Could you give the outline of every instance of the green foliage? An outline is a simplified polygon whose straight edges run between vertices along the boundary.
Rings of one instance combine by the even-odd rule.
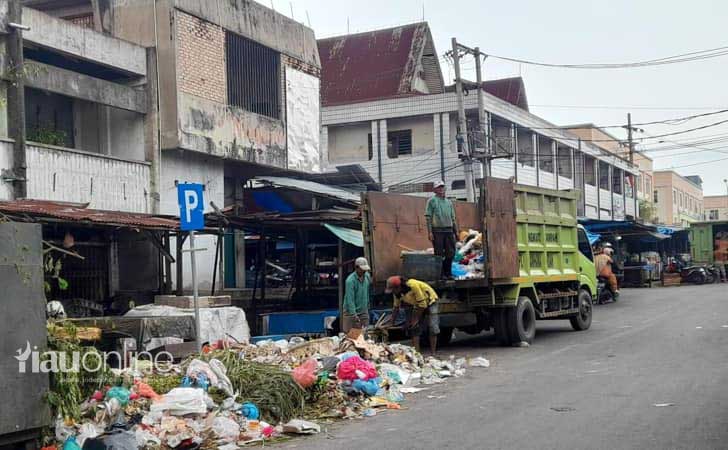
[[[653,204],[644,200],[639,200],[639,214],[642,219],[652,222],[657,222],[656,213],[656,209]]]
[[[68,134],[64,131],[51,129],[51,128],[43,126],[39,126],[35,128],[29,128],[27,131],[27,140],[40,143],[42,144],[58,146],[66,146],[68,141]]]
[[[46,293],[50,293],[52,289],[52,283],[57,283],[59,290],[68,290],[69,285],[68,281],[60,276],[60,272],[62,268],[62,262],[60,258],[54,259],[51,254],[46,254],[44,262],[44,270],[45,274],[44,289]]]

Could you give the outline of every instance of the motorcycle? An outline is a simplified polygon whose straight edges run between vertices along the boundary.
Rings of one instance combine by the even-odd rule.
[[[718,283],[721,281],[721,277],[720,272],[717,266],[712,264],[704,266],[706,271],[707,277],[706,283]]]
[[[610,288],[606,278],[601,277],[597,277],[597,304],[602,304],[610,302],[615,302],[618,300],[618,296]]]
[[[708,271],[704,266],[696,265],[689,265],[677,258],[673,258],[668,265],[667,272],[672,273],[679,273],[681,278],[681,282],[693,283],[699,285],[704,284],[710,280],[710,276]]]

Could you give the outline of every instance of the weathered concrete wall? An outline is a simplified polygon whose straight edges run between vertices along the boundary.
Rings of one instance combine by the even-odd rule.
[[[224,164],[222,159],[212,157],[192,152],[186,152],[169,150],[162,153],[162,180],[160,188],[161,200],[161,214],[179,215],[179,209],[175,181],[180,183],[189,182],[200,183],[205,186],[204,196],[205,206],[205,212],[213,211],[210,205],[211,200],[220,208],[224,203]],[[200,235],[196,240],[196,246],[207,248],[207,250],[198,252],[196,256],[197,260],[198,276],[201,291],[209,291],[212,280],[215,248],[217,239],[211,236]],[[184,260],[183,285],[186,289],[191,287],[191,269],[189,257],[189,253],[185,253]],[[172,248],[176,250],[176,242],[172,239]],[[175,262],[171,273],[176,274]],[[185,248],[189,248],[189,239],[185,244]]]
[[[177,22],[177,60],[179,89],[183,92],[220,103],[227,103],[227,96],[225,50],[225,31],[219,26],[182,12],[176,12]]]
[[[110,133],[110,142],[109,155],[125,159],[137,161],[145,161],[144,125],[143,116],[130,111],[126,111],[121,109],[106,107]]]
[[[286,167],[286,134],[284,125],[281,121],[245,111],[239,108],[214,102],[180,92],[178,96],[179,102],[180,148],[207,153],[211,155],[279,167]]]
[[[134,88],[124,85],[107,81],[34,61],[26,60],[27,69],[26,85],[32,87],[72,97],[141,113],[145,113],[147,109],[147,99],[146,92],[140,88]]]
[[[78,151],[73,151],[63,148],[33,144],[27,146],[28,198],[84,203],[89,201],[89,208],[148,213],[149,175],[149,164],[129,161]]]
[[[287,146],[288,150],[288,168],[310,172],[321,172],[321,154],[319,145],[320,115],[320,106],[319,92],[320,80],[316,77],[291,67],[285,67],[286,97]]]
[[[55,49],[74,57],[97,62],[133,74],[142,76],[146,75],[146,53],[143,47],[84,28],[67,21],[59,19],[30,8],[23,8],[23,24],[28,25],[31,29],[23,32],[24,39],[28,41],[48,48]]]
[[[314,33],[312,29],[254,1],[248,0],[216,0],[212,1],[186,0],[174,0],[176,8],[219,25],[226,29],[244,36],[283,53],[294,57],[320,68],[320,62]]]
[[[13,165],[13,145],[12,141],[0,140],[0,176],[7,171],[12,171]],[[0,200],[12,200],[14,196],[12,183],[0,180]]]

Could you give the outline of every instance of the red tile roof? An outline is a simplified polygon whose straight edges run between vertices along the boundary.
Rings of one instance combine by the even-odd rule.
[[[39,200],[0,201],[0,213],[11,216],[28,216],[34,218],[51,218],[69,222],[75,222],[127,228],[141,228],[165,230],[177,230],[179,226],[179,219],[171,216],[158,216],[147,214],[89,209],[82,204]]]
[[[412,89],[412,80],[424,45],[429,37],[429,29],[426,22],[392,28],[323,39],[317,41],[321,64],[321,85],[322,105],[327,106],[422,94]]]

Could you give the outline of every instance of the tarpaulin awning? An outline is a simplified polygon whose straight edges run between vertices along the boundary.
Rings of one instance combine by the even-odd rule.
[[[580,222],[587,232],[591,244],[593,244],[591,235],[595,234],[599,236],[608,235],[616,235],[624,237],[625,239],[630,238],[638,239],[644,242],[654,242],[670,238],[670,235],[659,232],[657,227],[632,221],[607,221],[587,219],[585,220],[580,220]]]
[[[325,227],[340,239],[352,245],[364,248],[363,234],[361,231],[337,226],[329,224],[324,224]]]

